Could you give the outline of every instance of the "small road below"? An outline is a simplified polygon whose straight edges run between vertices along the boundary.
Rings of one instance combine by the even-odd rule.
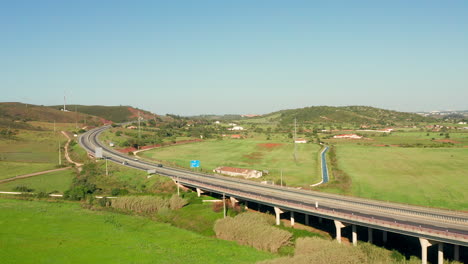
[[[83,164],[76,162],[75,162],[70,158],[68,148],[69,150],[69,145],[71,141],[71,139],[69,135],[64,131],[61,131],[62,134],[68,139],[64,149],[65,149],[65,157],[69,163],[75,164],[76,167],[81,167]]]
[[[14,177],[6,179],[4,179],[0,180],[0,183],[2,183],[26,178],[36,176],[53,172],[61,171],[66,170],[72,168],[70,167],[63,167],[65,168],[61,168],[49,170],[33,173],[22,175],[21,175]]]

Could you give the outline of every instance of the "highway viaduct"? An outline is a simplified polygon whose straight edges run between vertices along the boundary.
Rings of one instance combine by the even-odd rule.
[[[392,203],[304,190],[288,187],[283,187],[263,184],[241,179],[193,172],[176,168],[160,167],[156,164],[140,160],[135,160],[106,146],[98,140],[98,135],[110,127],[106,126],[91,130],[80,136],[79,143],[93,156],[97,146],[102,148],[104,156],[114,162],[121,163],[126,162],[126,166],[143,170],[154,170],[161,175],[171,177],[176,184],[197,190],[199,195],[203,192],[211,192],[227,196],[233,201],[242,201],[246,206],[250,202],[273,207],[276,217],[276,224],[280,224],[281,213],[289,212],[291,224],[295,225],[295,216],[303,214],[305,225],[309,225],[309,217],[314,216],[320,219],[328,219],[334,222],[337,242],[341,243],[341,232],[343,227],[352,226],[352,242],[355,246],[358,240],[356,231],[358,226],[368,228],[368,241],[373,242],[373,230],[381,230],[383,235],[383,242],[387,241],[387,232],[391,232],[418,238],[421,246],[421,258],[423,264],[427,263],[427,248],[436,244],[438,248],[438,263],[443,263],[444,255],[444,244],[453,245],[453,260],[459,260],[461,249],[464,253],[468,245],[468,214],[464,212],[430,208]]]

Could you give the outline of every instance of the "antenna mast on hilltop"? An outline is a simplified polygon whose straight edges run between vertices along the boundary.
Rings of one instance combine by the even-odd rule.
[[[297,142],[296,144],[297,138],[297,118],[295,118],[294,121],[294,157],[296,163],[297,161]]]
[[[66,97],[64,94],[64,106],[63,110],[65,113],[66,109]]]

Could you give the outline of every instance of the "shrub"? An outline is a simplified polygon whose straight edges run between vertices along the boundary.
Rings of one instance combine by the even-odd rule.
[[[117,209],[127,211],[146,214],[155,213],[163,209],[177,209],[181,207],[186,204],[186,200],[178,197],[174,198],[174,196],[170,199],[166,199],[158,197],[152,196],[128,196],[124,197],[120,197],[113,200],[110,206]]]
[[[13,188],[14,191],[19,192],[31,192],[35,190],[27,187],[28,186],[21,185],[19,186],[17,186]]]
[[[183,207],[187,204],[187,200],[184,199],[174,194],[170,199],[169,202],[169,208],[173,210],[175,210],[179,209]]]
[[[272,220],[263,215],[256,213],[243,213],[233,218],[229,217],[222,219],[216,220],[214,229],[217,237],[221,239],[236,241],[240,244],[244,245],[248,245],[258,249],[273,252],[278,252],[279,248],[289,244],[292,237],[291,233],[272,226],[271,225]]]
[[[129,193],[130,192],[126,189],[115,188],[111,190],[111,195],[114,196],[125,195]]]

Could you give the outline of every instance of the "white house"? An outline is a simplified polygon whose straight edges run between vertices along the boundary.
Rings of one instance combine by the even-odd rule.
[[[239,131],[244,130],[244,128],[240,126],[234,126],[234,127],[227,129],[230,130],[235,131]]]
[[[245,178],[257,178],[262,177],[263,174],[262,171],[247,169],[230,167],[226,167],[222,166],[224,167],[219,167],[214,170],[212,170],[216,173],[223,174],[231,176],[241,176]]]
[[[307,140],[306,139],[298,138],[293,142],[296,143],[307,143]]]
[[[332,138],[343,139],[360,139],[363,137],[356,134],[342,134],[340,135],[336,135]]]

